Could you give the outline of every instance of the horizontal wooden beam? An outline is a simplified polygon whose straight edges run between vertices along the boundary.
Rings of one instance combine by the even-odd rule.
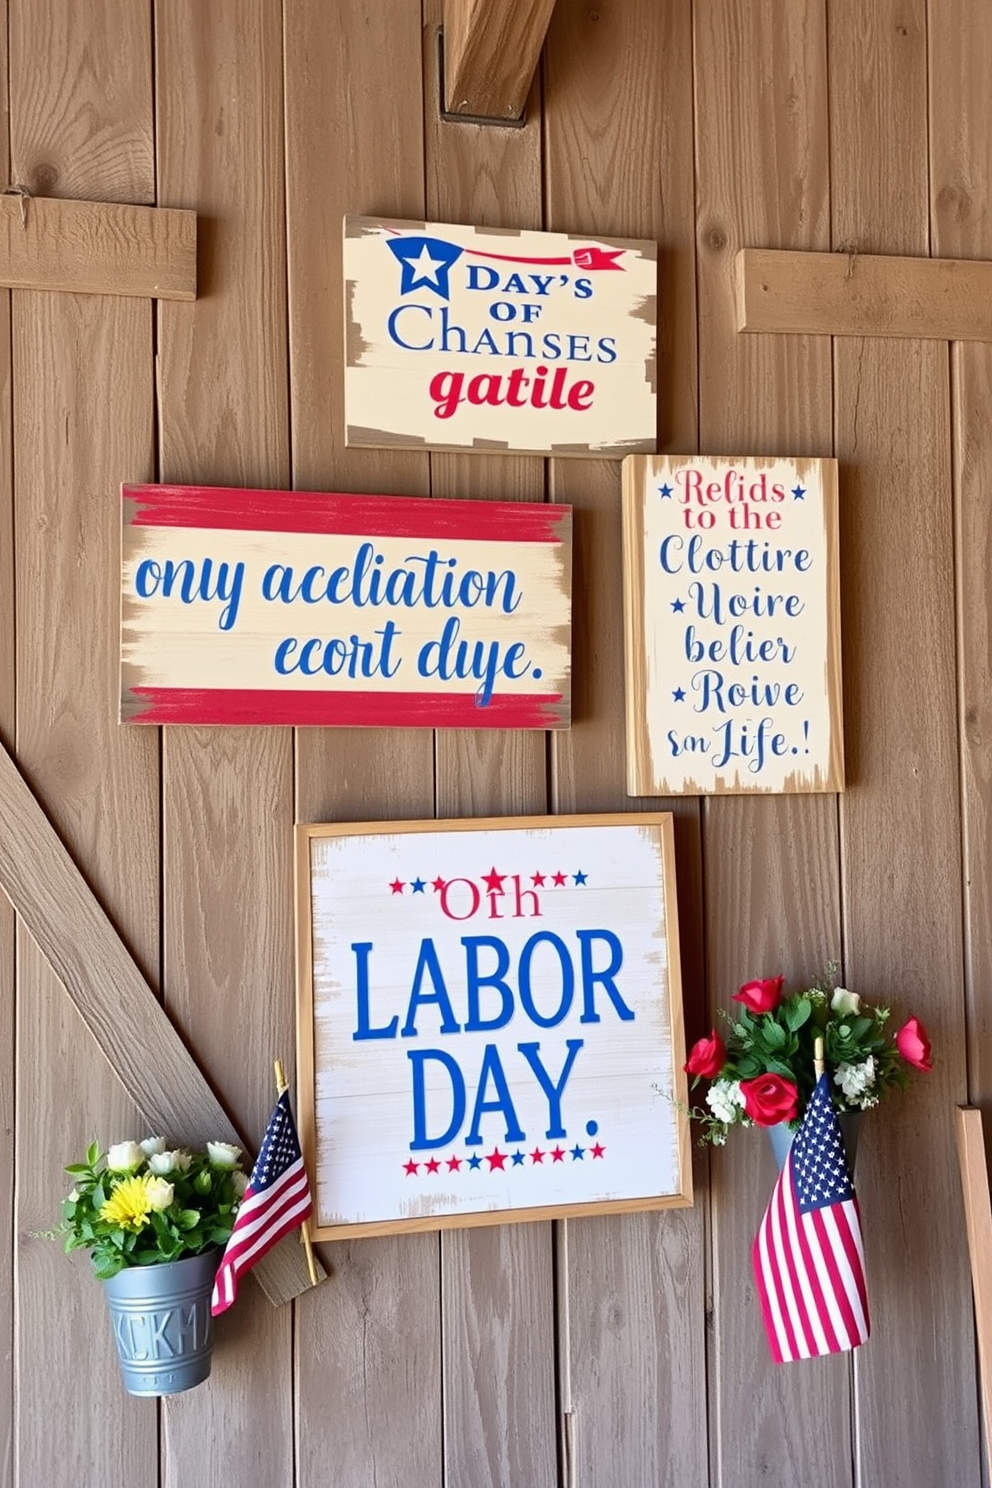
[[[245,1146],[210,1087],[9,754],[0,745],[0,885],[69,996],[151,1132],[165,1134],[182,1144],[217,1139]],[[279,1305],[311,1288],[303,1249],[294,1234],[281,1242],[259,1262],[253,1271],[272,1303]]]
[[[974,341],[992,341],[992,263],[981,261],[743,249],[736,255],[738,329],[742,331]]]
[[[1,194],[0,199],[0,287],[87,293],[191,301],[196,298],[196,213],[188,210]]]
[[[443,0],[445,113],[510,122],[521,118],[556,0]]]

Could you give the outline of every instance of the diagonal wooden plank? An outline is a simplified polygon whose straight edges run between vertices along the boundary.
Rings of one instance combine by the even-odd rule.
[[[196,215],[195,211],[124,204],[37,198],[0,193],[0,285],[17,288],[184,300],[196,299]]]
[[[515,122],[521,119],[556,0],[443,0],[444,59],[444,107],[448,114],[501,122]]]
[[[174,1028],[6,749],[0,747],[0,884],[151,1130],[168,1130],[180,1142],[219,1138],[245,1145]],[[310,1288],[303,1249],[290,1237],[261,1260],[254,1272],[270,1300],[278,1306]]]
[[[992,1212],[982,1110],[976,1108],[959,1107],[957,1111],[956,1134],[972,1278],[980,1370],[980,1380],[985,1426],[986,1448],[990,1453],[989,1469],[992,1473],[992,1449],[989,1444],[992,1427]]]
[[[747,248],[738,251],[735,261],[738,331],[976,341],[992,341],[992,262],[846,253],[819,253]]]

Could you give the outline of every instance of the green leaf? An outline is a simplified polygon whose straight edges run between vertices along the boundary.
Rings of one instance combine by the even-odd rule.
[[[812,1006],[808,999],[801,997],[786,1004],[784,1008],[785,1021],[790,1031],[795,1032],[809,1020],[812,1010]]]
[[[762,1031],[765,1044],[768,1049],[775,1051],[780,1050],[786,1045],[786,1031],[779,1023],[770,1021]]]
[[[193,1229],[199,1224],[201,1215],[199,1210],[186,1209],[179,1212],[175,1217],[175,1222],[181,1230],[188,1231]]]
[[[94,1167],[99,1158],[100,1154],[99,1144],[94,1140],[88,1147],[86,1157],[87,1164],[91,1167]]]

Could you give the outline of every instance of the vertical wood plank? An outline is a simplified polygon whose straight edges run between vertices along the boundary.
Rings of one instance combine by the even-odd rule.
[[[16,293],[12,298],[12,359],[16,380],[13,428],[17,601],[16,668],[19,685],[15,743],[21,766],[154,983],[158,976],[158,742],[122,737],[113,707],[117,669],[117,483],[123,478],[149,478],[152,467],[152,320],[148,303]],[[58,1246],[30,1235],[55,1223],[65,1186],[60,1168],[97,1136],[104,1143],[137,1134],[134,1113],[32,942],[22,930],[18,937],[17,1258],[16,1390],[20,1413],[15,1446],[15,1481],[70,1485],[101,1461],[108,1477],[150,1486],[157,1482],[156,1411],[148,1402],[121,1414],[122,1389],[103,1298],[84,1254],[68,1260]],[[119,5],[43,2],[9,7],[11,175],[34,191],[146,201],[153,198],[150,33],[146,12],[118,30]],[[42,1430],[25,1402],[58,1397],[60,1418]]]
[[[543,1223],[442,1232],[440,1241],[445,1464],[447,1481],[487,1488],[524,1482],[542,1488],[557,1481],[552,1225]],[[443,17],[441,0],[427,0],[424,11],[424,70],[428,219],[486,226],[541,227],[541,131],[539,88],[532,88],[524,129],[506,130],[443,122],[438,112],[437,33]],[[441,817],[543,812],[547,809],[545,735],[534,732],[444,730],[436,738],[436,809]],[[431,494],[448,497],[542,500],[544,492],[544,463],[537,458],[439,455],[431,456]]]
[[[293,483],[297,488],[428,494],[428,457],[412,451],[346,450],[343,440],[341,221],[346,211],[417,219],[424,214],[423,122],[420,69],[421,9],[416,0],[376,8],[353,0],[337,5],[332,26],[321,0],[307,0],[285,7],[286,132]],[[296,1305],[297,1488],[316,1488],[326,1482],[329,1461],[343,1483],[376,1483],[381,1488],[440,1488],[442,1477],[439,1257],[436,1233],[337,1244],[324,1248],[332,1279]],[[430,817],[434,812],[433,737],[428,730],[306,730],[297,733],[297,817],[303,821]]]
[[[546,226],[554,230],[601,232],[657,240],[659,247],[659,436],[662,446],[691,452],[696,445],[695,257],[693,239],[691,5],[604,2],[591,9],[573,0],[559,0],[545,48]],[[704,1203],[689,1211],[562,1222],[559,1273],[561,1384],[566,1466],[580,1488],[615,1482],[634,1488],[662,1483],[701,1484],[707,1482],[704,1343]],[[555,810],[637,809],[625,791],[621,525],[619,464],[551,462],[553,497],[574,504],[573,727],[552,741]],[[675,803],[682,965],[690,1029],[698,1029],[702,967],[698,804]],[[667,810],[674,803],[654,800],[643,805]]]
[[[160,198],[199,213],[199,298],[193,305],[159,305],[160,463],[163,480],[283,487],[289,474],[280,4],[269,0],[245,7],[234,0],[170,0],[156,8],[157,163]],[[170,1014],[186,1036],[235,1120],[259,1142],[275,1098],[271,1061],[293,1050],[292,737],[288,730],[171,728],[164,736],[163,755],[165,996]],[[274,1309],[251,1282],[219,1323],[210,1390],[175,1397],[164,1405],[164,1483],[175,1485],[221,1479],[283,1484],[293,1482],[291,1308]]]
[[[0,1191],[3,1195],[0,1217],[4,1237],[0,1250],[0,1488],[12,1488],[14,1429],[14,1253],[15,1013],[15,916],[9,903],[0,894],[0,1127],[8,1136],[0,1163]],[[15,632],[13,472],[12,463],[12,412],[10,292],[0,292],[0,738],[8,749],[13,747],[15,723]],[[9,174],[7,0],[0,0],[0,173]]]
[[[992,866],[992,755],[989,744],[992,716],[989,682],[992,669],[988,576],[992,526],[987,495],[992,477],[992,346],[958,344],[953,347],[951,372],[958,635],[958,696],[964,842],[965,982],[968,1040],[968,1095],[974,1105],[992,1101],[992,1066],[989,1055],[992,1030],[992,904],[987,890]],[[929,54],[931,230],[934,254],[966,258],[992,256],[989,182],[992,165],[992,115],[987,80],[992,63],[992,31],[985,16],[964,0],[953,0],[931,17]]]
[[[732,7],[708,0],[695,6],[695,94],[700,315],[700,440],[705,452],[831,454],[830,346],[824,338],[738,336],[735,330],[732,257],[743,245],[818,249],[828,247],[827,69],[825,5],[781,7],[763,0]],[[791,1481],[814,1469],[823,1488],[851,1482],[850,1363],[842,1357],[813,1362],[801,1369],[777,1369],[770,1362],[751,1272],[750,1247],[774,1183],[774,1166],[759,1134],[742,1134],[713,1158],[713,1329],[709,1368],[714,1482],[733,1488],[766,1482],[769,1474]],[[704,836],[708,973],[712,1005],[726,1006],[733,991],[748,978],[784,973],[793,987],[816,975],[841,949],[835,798],[813,797],[706,801]]]
[[[959,1326],[971,1309],[967,1256],[954,1152],[953,1107],[965,1098],[957,729],[955,723],[954,584],[948,360],[946,344],[864,340],[835,344],[836,438],[842,473],[846,719],[853,786],[841,803],[847,974],[851,987],[925,1019],[941,1055],[932,1073],[877,1113],[858,1161],[874,1337],[856,1361],[858,1434],[861,1477],[977,1484],[981,1477],[972,1328]],[[833,239],[887,252],[925,254],[930,246],[927,109],[927,21],[925,4],[887,0],[869,9],[841,0],[830,5]]]

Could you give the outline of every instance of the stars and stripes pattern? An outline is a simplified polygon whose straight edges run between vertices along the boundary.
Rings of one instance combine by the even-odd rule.
[[[820,1077],[779,1178],[752,1249],[753,1264],[770,1348],[775,1362],[783,1363],[852,1349],[867,1340],[870,1330],[859,1210],[848,1167],[843,1141],[831,1100],[827,1074]]]
[[[251,1268],[279,1239],[301,1225],[312,1213],[312,1195],[290,1106],[288,1090],[280,1095],[268,1124],[260,1151],[239,1208],[234,1228],[228,1241],[216,1276],[210,1311],[215,1316],[227,1309],[235,1300],[240,1275]]]

